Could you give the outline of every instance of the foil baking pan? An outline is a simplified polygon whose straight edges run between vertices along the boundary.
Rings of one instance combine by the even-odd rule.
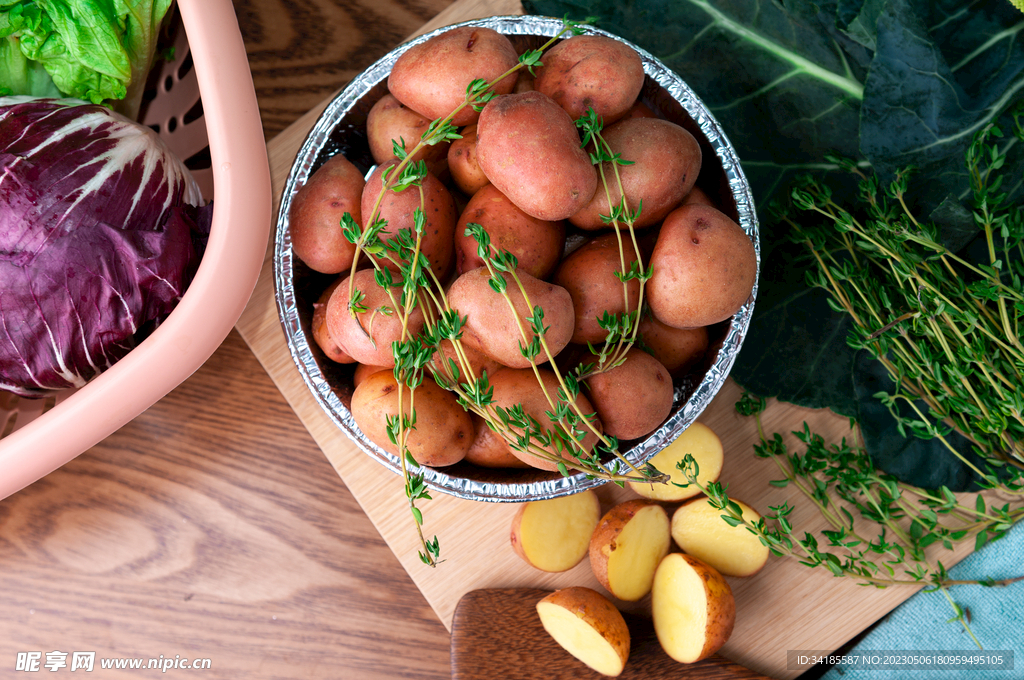
[[[365,134],[366,117],[373,104],[387,92],[386,81],[394,63],[405,50],[453,27],[446,27],[399,46],[360,74],[331,102],[310,131],[291,168],[281,200],[274,243],[274,270],[276,302],[289,350],[304,381],[325,413],[364,453],[401,475],[401,460],[372,443],[359,429],[350,413],[353,365],[336,364],[326,357],[312,339],[311,322],[314,302],[336,277],[315,273],[292,254],[288,216],[295,193],[320,166],[335,153],[342,153],[366,174],[374,165]],[[677,75],[645,50],[600,29],[585,27],[585,33],[608,36],[632,47],[640,54],[647,78],[640,98],[660,116],[681,125],[693,134],[702,146],[703,166],[697,183],[752,237],[760,266],[758,227],[751,191],[735,152],[718,122],[694,93]],[[643,463],[679,436],[704,411],[726,379],[747,332],[757,291],[757,283],[749,300],[730,320],[709,329],[710,347],[703,367],[675,385],[675,401],[671,415],[661,427],[642,440],[621,443],[620,449],[635,466]],[[446,468],[421,468],[429,488],[462,498],[481,501],[512,502],[546,499],[573,493],[606,483],[579,473],[568,477],[537,470],[494,470],[460,463]],[[504,16],[466,22],[456,25],[488,27],[508,36],[519,53],[536,48],[563,28],[560,19],[532,16]]]

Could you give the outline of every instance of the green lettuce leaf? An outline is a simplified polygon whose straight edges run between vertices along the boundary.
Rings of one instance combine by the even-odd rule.
[[[160,25],[173,0],[4,0],[0,5],[0,37],[6,38],[0,65],[0,86],[9,94],[38,94],[46,88],[41,69],[49,76],[53,88],[63,95],[90,101],[94,103],[117,102],[115,108],[133,118],[138,111],[147,74],[153,61]],[[18,58],[14,51],[20,51],[23,58]]]

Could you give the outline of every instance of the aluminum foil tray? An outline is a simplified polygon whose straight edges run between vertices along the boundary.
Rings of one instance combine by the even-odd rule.
[[[312,340],[311,325],[313,304],[335,277],[314,272],[292,255],[288,216],[293,197],[315,170],[334,154],[341,153],[367,174],[374,166],[365,135],[365,120],[372,105],[387,92],[386,79],[397,59],[407,49],[445,31],[450,27],[421,36],[396,48],[355,78],[328,106],[306,138],[294,162],[283,193],[277,221],[273,253],[276,301],[291,354],[303,379],[325,412],[364,452],[400,475],[400,459],[373,444],[358,428],[350,412],[353,365],[340,365],[328,360]],[[757,221],[750,188],[735,152],[717,121],[694,93],[675,73],[646,51],[603,30],[587,27],[586,33],[608,36],[630,46],[640,54],[647,78],[640,98],[662,117],[682,125],[695,136],[702,146],[703,166],[698,183],[752,238],[760,261]],[[661,427],[643,440],[621,443],[626,457],[635,464],[642,464],[680,435],[705,409],[725,381],[749,327],[757,286],[751,297],[732,319],[709,329],[711,345],[703,368],[676,385],[673,412]],[[587,479],[583,472],[569,477],[537,470],[490,470],[463,462],[443,469],[422,468],[428,487],[460,498],[484,501],[515,502],[553,498],[604,484],[603,480]],[[562,28],[561,20],[532,16],[502,16],[457,24],[486,27],[507,35],[520,53],[538,47]]]

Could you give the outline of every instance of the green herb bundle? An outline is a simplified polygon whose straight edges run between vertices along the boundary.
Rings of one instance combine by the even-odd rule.
[[[877,176],[862,174],[851,162],[838,161],[860,176],[859,208],[849,212],[835,202],[827,186],[811,178],[802,178],[792,192],[793,205],[801,212],[780,215],[793,228],[789,237],[805,246],[815,266],[807,274],[807,285],[828,291],[832,308],[849,316],[854,326],[847,343],[855,349],[864,349],[884,365],[896,387],[893,393],[876,393],[893,415],[902,435],[938,439],[980,477],[984,486],[1020,489],[1024,464],[1024,357],[1021,320],[1024,313],[1024,211],[1009,200],[1005,185],[1021,182],[1021,169],[1005,167],[1006,156],[995,142],[1004,136],[1000,128],[991,124],[977,134],[966,155],[966,165],[972,181],[973,218],[983,232],[982,259],[975,259],[972,252],[956,254],[939,242],[936,226],[915,217],[905,199],[911,172],[899,172],[889,186],[881,190]],[[967,439],[978,458],[970,461],[945,439],[954,430]],[[1013,136],[1024,142],[1024,108],[1015,114]]]

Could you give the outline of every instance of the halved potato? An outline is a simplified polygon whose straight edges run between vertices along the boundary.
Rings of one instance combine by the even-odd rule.
[[[613,507],[601,520],[590,541],[590,562],[596,578],[613,596],[626,601],[638,601],[650,592],[656,569],[669,550],[671,543],[669,518],[664,508],[647,500],[631,500]]]
[[[577,565],[587,554],[591,536],[600,519],[600,506],[596,494],[590,489],[577,494],[546,500],[529,502],[521,506],[513,520],[511,532],[511,542],[515,551],[524,561],[538,569],[549,572],[565,571]]]
[[[700,423],[693,423],[678,438],[648,461],[659,471],[671,475],[671,480],[668,484],[629,483],[630,488],[639,495],[650,499],[662,501],[679,501],[694,497],[700,493],[700,489],[695,485],[690,485],[685,488],[676,487],[673,483],[685,484],[688,480],[676,466],[688,453],[693,456],[698,465],[697,481],[703,486],[718,480],[722,470],[724,459],[724,451],[720,440],[711,429]]]
[[[620,675],[628,658],[630,649],[630,635],[624,619],[612,603],[595,591],[582,587],[572,587],[555,591],[538,602],[537,611],[544,628],[556,642],[573,656],[597,672],[612,677]]]
[[[707,498],[702,497],[689,502],[677,509],[672,518],[671,536],[683,551],[704,561],[724,575],[742,577],[757,574],[767,561],[770,549],[761,543],[758,537],[742,526],[732,527],[721,518],[724,512],[713,507]],[[740,506],[744,520],[754,522],[760,519],[760,515],[744,502],[732,499]]]
[[[735,619],[735,602],[729,585],[716,570],[693,556],[673,552],[663,559],[656,572],[652,592],[652,613],[656,634],[663,649],[672,658],[682,663],[693,663],[711,656],[722,647],[731,635]]]

